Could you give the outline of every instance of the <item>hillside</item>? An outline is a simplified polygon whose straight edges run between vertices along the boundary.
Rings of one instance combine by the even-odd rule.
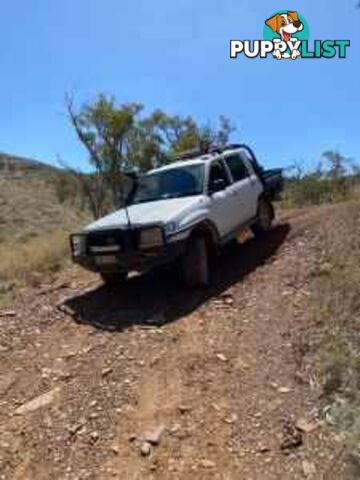
[[[79,213],[75,208],[68,204],[61,204],[57,199],[54,187],[49,178],[30,178],[24,177],[18,178],[0,177],[0,242],[10,238],[14,240],[27,238],[32,235],[38,234],[56,229],[63,229],[68,230],[76,227],[79,221]]]
[[[11,241],[28,238],[30,236],[58,229],[72,229],[78,221],[78,212],[70,205],[65,203],[61,204],[57,197],[53,179],[60,172],[57,168],[42,162],[12,155],[0,153],[0,243],[11,237]]]
[[[44,175],[48,175],[49,173],[53,173],[57,171],[56,167],[54,167],[46,163],[31,159],[8,154],[6,153],[0,152],[0,178],[6,176],[21,176]]]
[[[88,219],[88,213],[80,208],[76,197],[65,196],[64,201],[60,203],[55,180],[63,177],[57,177],[59,170],[40,163],[21,159],[12,159],[12,166],[10,170],[3,170],[0,174],[0,308],[12,301],[15,292],[11,290],[12,286],[25,283],[46,273],[56,271],[69,261],[68,242],[68,232],[79,229]]]

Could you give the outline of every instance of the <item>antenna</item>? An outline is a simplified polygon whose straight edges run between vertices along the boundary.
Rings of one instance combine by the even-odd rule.
[[[127,203],[125,203],[125,211],[127,219],[129,229],[132,230],[132,225],[128,209]]]

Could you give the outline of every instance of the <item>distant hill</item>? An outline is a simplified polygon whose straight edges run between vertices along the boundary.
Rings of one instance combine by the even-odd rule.
[[[21,177],[24,176],[37,176],[45,174],[54,173],[59,169],[46,163],[31,159],[0,152],[0,177],[9,176]]]
[[[79,207],[78,202],[65,199],[64,202],[60,202],[56,192],[55,181],[57,174],[62,173],[60,169],[39,161],[0,152],[0,246],[5,241],[9,240],[14,241],[34,235],[59,229],[67,231],[78,227],[85,214]]]
[[[15,241],[18,239],[55,230],[70,230],[78,228],[82,221],[86,213],[79,210],[78,206],[68,203],[60,203],[57,197],[54,186],[50,178],[45,176],[35,177],[26,175],[21,178],[13,178],[0,175],[0,247],[2,242],[8,240]]]

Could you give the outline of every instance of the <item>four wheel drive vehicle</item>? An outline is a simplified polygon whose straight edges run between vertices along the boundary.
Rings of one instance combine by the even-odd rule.
[[[222,245],[235,238],[239,230],[250,227],[256,236],[268,230],[274,217],[273,201],[283,188],[282,170],[265,171],[259,165],[251,149],[243,145],[232,145],[205,155],[186,155],[180,160],[149,172],[137,179],[127,201],[126,207],[112,213],[86,227],[82,233],[71,235],[72,260],[89,270],[100,273],[105,282],[114,282],[126,278],[130,271],[144,271],[161,264],[177,260],[187,284],[193,286],[206,286],[209,281],[209,256],[219,251]]]

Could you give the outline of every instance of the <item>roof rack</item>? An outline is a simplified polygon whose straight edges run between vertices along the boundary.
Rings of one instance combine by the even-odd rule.
[[[242,144],[229,144],[222,148],[222,151],[230,150],[235,149],[242,148],[246,148],[246,146]]]
[[[185,160],[195,158],[204,155],[204,152],[200,149],[196,148],[194,149],[188,150],[175,155],[174,156],[173,158],[176,160]]]
[[[211,146],[207,151],[202,150],[198,148],[193,149],[174,155],[174,160],[185,160],[203,156],[208,155],[220,154],[226,151],[231,150],[242,148],[247,150],[250,153],[251,157],[255,157],[252,151],[247,145],[243,144],[230,144],[222,147],[215,145]]]

